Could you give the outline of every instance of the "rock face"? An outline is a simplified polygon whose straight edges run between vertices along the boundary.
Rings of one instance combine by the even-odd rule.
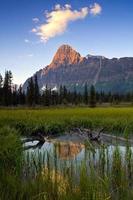
[[[120,92],[124,93],[133,90],[133,58],[129,57],[122,58],[118,59],[117,58],[109,59],[102,56],[93,56],[89,55],[85,57],[83,57],[77,52],[68,45],[62,45],[57,51],[50,65],[49,65],[37,72],[36,72],[40,89],[45,88],[46,85],[51,88],[59,88],[60,85],[65,85],[68,89],[72,90],[76,87],[78,91],[83,91],[85,82],[89,87],[92,83],[100,92],[100,90],[116,92]],[[27,90],[28,80],[23,84],[23,90]]]
[[[52,62],[49,66],[49,70],[50,68],[54,69],[57,68],[62,65],[63,66],[65,66],[77,64],[81,62],[83,58],[82,59],[81,55],[74,50],[68,45],[62,45],[58,50],[55,55]]]

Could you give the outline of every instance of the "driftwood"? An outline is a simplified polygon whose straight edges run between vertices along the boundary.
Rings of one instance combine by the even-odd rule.
[[[82,136],[86,137],[87,135],[87,138],[91,141],[96,141],[98,142],[102,139],[100,138],[102,131],[103,133],[104,128],[102,128],[99,132],[95,132],[95,133],[90,129],[84,129],[77,128],[73,129],[74,132],[78,132],[80,136]]]
[[[46,141],[48,140],[49,136],[46,137],[46,134],[40,131],[41,130],[36,130],[38,131],[33,132],[30,137],[26,138],[22,140],[22,144],[23,144],[30,142],[38,141],[38,143],[34,145],[30,145],[26,146],[24,145],[24,150],[30,149],[30,148],[34,149],[37,148],[41,148]],[[93,141],[100,142],[101,140],[100,135],[101,137],[101,131],[102,133],[104,129],[102,128],[99,132],[95,132],[90,129],[80,128],[76,128],[72,129],[72,132],[78,132],[78,135],[82,137],[82,138],[84,137],[86,139],[90,139],[88,140]]]
[[[39,141],[36,145],[32,145],[24,146],[24,150],[27,150],[33,148],[31,149],[36,149],[37,148],[41,149],[41,147],[42,147],[44,143],[40,142]]]
[[[30,142],[38,141],[38,143],[37,144],[29,145],[25,146],[24,144],[24,151],[25,150],[27,150],[32,148],[33,149],[39,148],[40,149],[46,141],[47,141],[48,137],[44,137],[44,135],[42,133],[38,132],[37,132],[35,136],[35,133],[30,137],[23,140],[22,139],[22,144],[23,144]]]
[[[39,141],[41,143],[45,143],[48,137],[43,137],[45,136],[41,133],[39,131],[36,135],[35,137],[35,135],[27,138],[22,141],[22,143],[31,142],[35,141]]]
[[[102,128],[97,134],[93,136],[93,133],[92,132],[88,133],[88,138],[93,141],[99,141],[100,139],[101,133],[103,132],[104,128]]]

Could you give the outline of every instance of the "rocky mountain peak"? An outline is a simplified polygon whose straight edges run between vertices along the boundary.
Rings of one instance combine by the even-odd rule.
[[[57,51],[50,65],[48,65],[36,73],[38,80],[38,84],[41,91],[46,88],[46,85],[53,90],[58,90],[61,85],[66,86],[68,90],[72,90],[76,87],[77,91],[83,92],[85,83],[87,84],[89,88],[93,83],[98,91],[113,92],[117,92],[122,93],[129,92],[133,90],[133,58],[127,57],[122,58],[118,59],[117,58],[109,59],[102,56],[93,55],[89,55],[85,57],[80,57],[82,56],[69,45],[62,45]],[[23,90],[27,92],[28,80],[30,79],[27,79],[23,86]]]
[[[55,55],[53,59],[51,65],[50,63],[49,68],[57,68],[59,66],[64,65],[62,66],[72,65],[80,63],[83,59],[80,54],[71,47],[72,46],[67,45],[64,45],[60,46]]]

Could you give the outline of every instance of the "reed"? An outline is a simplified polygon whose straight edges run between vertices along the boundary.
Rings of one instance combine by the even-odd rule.
[[[0,180],[1,186],[1,200],[10,199],[18,199],[22,200],[26,199],[51,200],[67,200],[71,199],[74,200],[89,199],[96,200],[107,199],[114,200],[123,199],[121,200],[133,199],[133,176],[132,178],[133,170],[133,160],[132,151],[128,144],[124,155],[121,151],[118,146],[113,148],[110,155],[108,151],[106,146],[101,146],[94,151],[86,146],[86,156],[82,161],[69,159],[64,161],[60,159],[57,152],[58,144],[56,144],[52,151],[48,153],[47,151],[42,152],[38,151],[32,152],[24,152],[23,155],[21,165],[21,170],[16,175],[15,171],[17,167],[17,163],[14,163],[14,173],[11,173],[9,177],[5,176],[5,180]],[[4,175],[9,174],[7,170],[11,171],[7,168]]]
[[[21,132],[21,134],[25,135],[29,135],[34,131],[39,129],[40,130],[46,133],[56,134],[57,133],[62,133],[69,130],[74,127],[83,127],[95,129],[105,127],[106,131],[112,133],[119,135],[118,134],[125,136],[127,138],[131,133],[133,129],[133,108],[114,108],[110,107],[112,108],[97,108],[93,109],[89,108],[61,108],[55,109],[57,108],[37,109],[22,109],[24,110],[18,109],[11,109],[5,110],[7,109],[0,110],[0,127],[6,126],[8,123],[8,126],[15,128]]]

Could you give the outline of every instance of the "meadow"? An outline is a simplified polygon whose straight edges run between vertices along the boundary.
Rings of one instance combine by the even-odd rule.
[[[104,127],[107,132],[118,134],[132,134],[133,128],[133,107],[123,108],[112,108],[114,107],[106,108],[89,108],[56,108],[34,109],[0,109],[0,127],[7,126],[7,125],[12,128],[19,130],[21,134],[30,135],[34,131],[39,129],[47,133],[51,133],[55,134],[58,133],[62,133],[74,127],[84,127],[93,129],[102,128]]]
[[[69,160],[59,162],[57,151],[57,145],[55,145],[55,149],[53,153],[43,152],[38,152],[38,154],[25,152],[23,149],[20,138],[23,136],[29,135],[36,130],[41,130],[48,134],[62,134],[69,131],[72,127],[81,127],[92,128],[93,130],[105,127],[106,133],[121,135],[122,137],[132,136],[133,124],[133,108],[63,108],[27,109],[13,109],[1,109],[0,112],[0,188],[0,199],[3,200],[9,199],[10,200],[30,200],[34,199],[41,200],[91,200],[122,200],[133,199],[133,153],[131,147],[127,144],[124,154],[120,151],[119,146],[116,146],[110,156],[108,149],[106,145],[94,146],[88,142],[85,143],[85,155],[84,159],[79,165],[77,160]]]

